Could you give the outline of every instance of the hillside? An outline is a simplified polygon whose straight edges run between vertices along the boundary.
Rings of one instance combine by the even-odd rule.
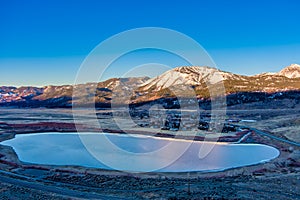
[[[177,96],[181,94],[185,96],[186,88],[192,86],[196,92],[197,98],[209,98],[210,95],[207,86],[213,86],[223,81],[226,95],[242,92],[257,92],[270,93],[295,90],[300,90],[300,76],[295,76],[300,68],[299,64],[297,68],[286,67],[278,73],[270,74],[272,73],[266,73],[253,76],[245,76],[219,70],[214,68],[204,67],[179,67],[166,72],[163,74],[154,78],[150,79],[143,84],[141,86],[138,90],[140,96],[147,97],[143,99],[156,99],[164,97],[167,95],[172,96]],[[290,77],[291,73],[294,76]]]
[[[48,107],[71,107],[72,103],[81,106],[87,106],[95,103],[97,107],[109,107],[112,101],[116,105],[141,104],[153,101],[165,101],[179,97],[187,98],[196,95],[197,99],[203,101],[209,100],[210,95],[208,87],[222,87],[223,83],[228,102],[228,104],[236,104],[240,103],[260,101],[264,98],[269,98],[278,97],[277,93],[293,93],[292,97],[285,98],[295,98],[295,92],[300,91],[300,65],[293,64],[284,68],[277,73],[264,73],[252,76],[245,76],[219,70],[215,68],[196,66],[191,66],[177,67],[151,79],[147,77],[133,78],[114,78],[98,83],[89,83],[76,85],[50,86],[46,86],[42,88],[32,87],[0,87],[0,105],[5,106],[22,106],[37,107],[41,106]],[[188,94],[192,91],[193,94]]]

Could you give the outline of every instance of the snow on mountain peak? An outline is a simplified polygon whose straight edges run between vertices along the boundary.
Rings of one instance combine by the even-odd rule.
[[[300,65],[296,64],[291,64],[291,65],[286,67],[279,72],[278,71],[278,75],[287,76],[285,77],[292,78],[299,78],[300,76]]]
[[[177,67],[164,73],[161,75],[154,78],[150,79],[140,86],[145,90],[155,87],[155,90],[159,90],[167,88],[171,86],[178,85],[200,85],[204,83],[205,84],[213,84],[217,83],[226,79],[230,79],[237,78],[237,75],[231,73],[218,70],[219,69],[203,66],[205,67],[195,66],[185,66],[181,67]]]

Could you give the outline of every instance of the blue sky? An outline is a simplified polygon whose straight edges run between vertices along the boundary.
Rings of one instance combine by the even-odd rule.
[[[53,0],[35,1],[31,0],[23,1],[12,0],[8,1],[2,0],[0,4],[0,64],[1,74],[0,85],[29,85],[68,84],[73,83],[80,64],[90,51],[102,41],[113,35],[126,30],[141,27],[162,27],[176,30],[190,36],[202,45],[211,56],[220,69],[242,74],[254,74],[269,71],[275,72],[292,63],[300,63],[300,28],[299,24],[300,18],[299,12],[300,2],[296,0],[268,1],[259,0],[247,1],[238,0],[218,1],[190,1],[132,0],[124,1],[120,0],[104,1],[88,0],[84,1],[74,0]],[[120,71],[125,71],[131,66],[127,63]],[[119,76],[117,72],[106,77]]]

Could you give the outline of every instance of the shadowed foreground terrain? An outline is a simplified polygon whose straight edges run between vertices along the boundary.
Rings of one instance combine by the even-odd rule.
[[[11,147],[0,145],[0,199],[300,199],[300,146],[282,142],[286,140],[298,143],[299,117],[300,113],[298,107],[283,109],[258,109],[257,103],[232,107],[227,112],[228,119],[241,120],[237,125],[253,127],[275,137],[274,138],[252,131],[240,142],[245,143],[261,143],[276,147],[281,153],[279,157],[267,163],[212,173],[203,173],[199,172],[187,173],[130,173],[87,168],[75,166],[48,166],[23,163],[19,160]],[[14,137],[15,134],[35,132],[67,132],[76,130],[72,118],[72,111],[68,109],[15,109],[5,108],[0,111],[0,141]],[[116,126],[112,124],[109,110],[98,110],[97,116],[105,129],[114,132],[119,132]],[[153,130],[166,134],[162,136],[169,137],[173,134],[182,134],[180,130],[176,132],[159,130],[152,127],[131,127],[131,131],[141,131],[141,134],[147,134]],[[100,131],[87,117],[78,128],[82,131]],[[238,135],[227,133],[233,137],[241,138],[246,134]],[[145,119],[136,118],[137,123]],[[246,111],[245,107],[252,108]],[[89,112],[84,110],[79,112]]]

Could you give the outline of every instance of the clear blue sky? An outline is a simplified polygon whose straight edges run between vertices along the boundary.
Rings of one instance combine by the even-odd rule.
[[[300,1],[296,0],[259,0],[248,1],[238,0],[216,1],[186,0],[182,1],[142,0],[112,0],[108,1],[94,0],[35,0],[18,1],[14,0],[7,1],[3,0],[0,3],[0,64],[1,74],[0,85],[33,85],[66,84],[73,83],[78,69],[85,56],[100,42],[113,35],[129,29],[141,27],[162,27],[177,30],[193,38],[203,46],[212,57],[220,69],[243,74],[254,74],[267,71],[276,71],[292,63],[300,63]]]

